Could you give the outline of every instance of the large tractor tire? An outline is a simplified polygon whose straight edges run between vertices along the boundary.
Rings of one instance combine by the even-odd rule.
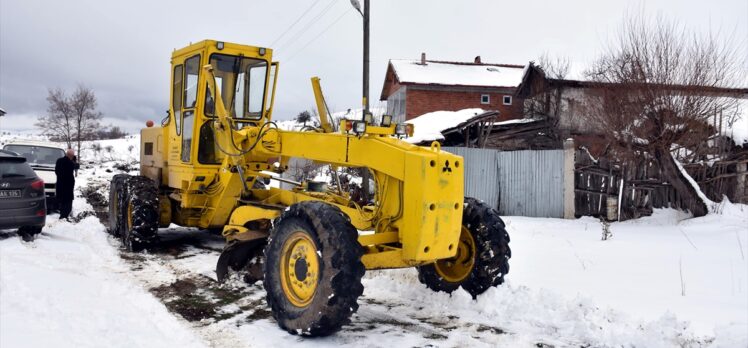
[[[110,183],[109,198],[109,213],[108,218],[109,222],[108,231],[112,236],[121,237],[124,229],[124,221],[122,217],[125,216],[126,209],[126,204],[125,200],[126,196],[127,181],[130,176],[127,174],[117,174],[112,179]]]
[[[306,201],[291,206],[276,222],[265,250],[264,286],[267,293],[267,301],[278,324],[290,333],[311,336],[322,336],[334,333],[350,321],[350,316],[358,310],[357,298],[364,292],[361,279],[365,272],[361,258],[363,249],[358,242],[358,233],[347,216],[334,206],[319,201]]]
[[[509,271],[508,261],[511,257],[511,251],[509,247],[509,236],[505,229],[505,225],[496,211],[486,204],[473,198],[466,197],[462,223],[462,231],[456,257],[440,260],[432,264],[418,267],[419,281],[434,291],[442,291],[450,293],[461,287],[469,293],[474,299],[489,288],[503,283],[504,277]]]
[[[126,201],[122,235],[122,240],[125,247],[128,251],[140,251],[157,240],[157,232],[159,224],[159,213],[158,190],[155,183],[149,178],[142,176],[132,176],[126,182]]]

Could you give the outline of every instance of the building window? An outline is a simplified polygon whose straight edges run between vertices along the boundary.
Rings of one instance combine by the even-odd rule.
[[[392,115],[393,117],[393,122],[398,123],[405,121],[406,107],[406,87],[404,86],[394,93],[388,97],[387,102],[387,114]]]
[[[486,94],[482,94],[481,97],[481,104],[490,104],[490,95]]]
[[[503,97],[503,104],[506,105],[512,105],[512,96],[506,95],[504,96]]]

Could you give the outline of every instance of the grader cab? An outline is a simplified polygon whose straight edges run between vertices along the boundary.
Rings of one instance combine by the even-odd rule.
[[[497,212],[481,202],[463,196],[463,158],[441,150],[437,142],[430,147],[418,147],[401,140],[413,130],[411,125],[393,123],[387,115],[375,124],[371,119],[342,121],[337,132],[330,123],[318,79],[311,79],[320,114],[321,126],[300,131],[283,131],[271,120],[279,64],[272,61],[272,49],[206,40],[175,51],[172,56],[171,102],[168,116],[158,126],[141,129],[141,165],[139,177],[119,174],[112,179],[110,191],[110,232],[120,237],[128,250],[137,251],[156,241],[158,228],[176,225],[221,230],[227,242],[215,268],[219,282],[233,273],[246,273],[246,279],[263,279],[268,303],[279,326],[292,333],[312,336],[327,335],[339,330],[358,308],[357,300],[363,291],[361,279],[366,270],[417,267],[419,280],[433,290],[451,292],[461,287],[474,297],[503,282],[510,256],[509,237]],[[277,176],[287,170],[290,158],[299,158],[330,166],[332,174],[347,167],[368,169],[375,189],[371,200],[359,202],[339,186],[315,182],[296,182]],[[291,190],[265,186],[266,180],[280,180],[295,186]]]

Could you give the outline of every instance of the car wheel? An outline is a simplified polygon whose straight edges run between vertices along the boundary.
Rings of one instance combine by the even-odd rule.
[[[21,237],[23,241],[28,242],[33,241],[36,235],[42,232],[42,226],[24,226],[20,228],[19,227],[18,233],[20,237]]]

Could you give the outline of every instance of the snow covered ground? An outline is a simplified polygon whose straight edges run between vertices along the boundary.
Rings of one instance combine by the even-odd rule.
[[[83,152],[84,168],[80,171],[74,212],[81,220],[74,223],[57,221],[53,214],[36,242],[24,243],[11,231],[0,231],[0,347],[98,347],[106,345],[117,347],[208,346],[234,347],[298,345],[304,347],[337,345],[363,347],[419,346],[458,347],[470,346],[539,347],[748,347],[748,205],[723,204],[719,212],[694,220],[674,210],[659,210],[651,217],[611,225],[613,238],[602,242],[600,222],[590,218],[572,220],[514,217],[505,218],[512,241],[511,270],[504,285],[490,290],[474,301],[465,293],[433,293],[418,282],[415,270],[371,271],[364,278],[365,291],[351,324],[334,336],[318,339],[303,339],[278,329],[265,304],[261,284],[248,285],[237,279],[218,286],[213,272],[223,239],[206,231],[176,227],[161,230],[162,243],[148,252],[135,254],[123,251],[119,241],[106,234],[104,227],[93,214],[107,197],[106,184],[113,174],[130,169],[121,165],[135,160],[139,151],[136,138],[101,142],[113,148],[95,153],[89,146]]]

